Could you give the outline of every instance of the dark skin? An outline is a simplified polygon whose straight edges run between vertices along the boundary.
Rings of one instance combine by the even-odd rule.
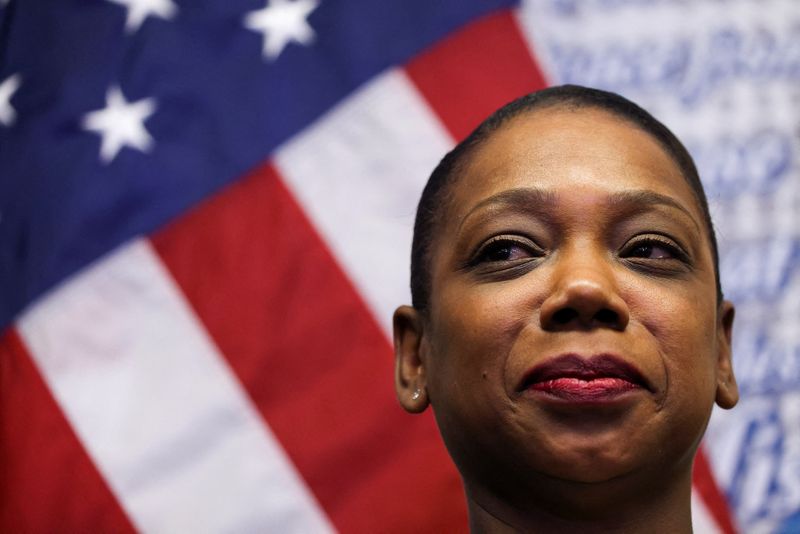
[[[603,110],[548,108],[513,118],[475,151],[454,185],[433,242],[430,308],[423,313],[409,306],[399,307],[394,316],[397,395],[404,409],[417,414],[431,405],[446,444],[464,479],[472,532],[691,532],[691,464],[715,403],[731,409],[739,398],[731,363],[732,303],[718,301],[710,242],[697,201],[674,161],[650,135]],[[640,381],[621,393],[600,388],[600,400],[556,396],[529,383],[534,368],[551,364],[566,354],[582,362],[607,355],[638,372]]]

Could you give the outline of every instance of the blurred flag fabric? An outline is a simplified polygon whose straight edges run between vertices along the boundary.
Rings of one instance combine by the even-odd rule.
[[[618,91],[642,104],[676,131],[696,156],[720,234],[723,287],[738,306],[734,351],[743,400],[733,412],[715,413],[695,468],[693,500],[696,532],[800,532],[800,82],[800,5],[793,0],[531,0],[522,3],[508,0],[229,0],[224,2],[165,0],[0,0],[0,532],[455,532],[467,529],[461,484],[438,436],[431,414],[409,417],[394,402],[390,320],[395,305],[408,302],[408,262],[414,208],[423,184],[440,157],[492,110],[516,96],[556,83],[578,83]]]

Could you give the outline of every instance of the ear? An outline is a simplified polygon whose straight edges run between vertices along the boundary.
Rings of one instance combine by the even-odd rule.
[[[717,375],[716,405],[729,410],[737,404],[739,397],[738,387],[734,374],[732,362],[732,329],[735,312],[733,304],[726,300],[721,303],[718,318],[717,332],[718,340]]]
[[[425,410],[429,403],[426,387],[425,351],[424,334],[424,322],[420,313],[414,308],[410,306],[401,306],[395,312],[393,318],[395,362],[395,386],[397,398],[404,409],[411,413],[419,413]]]

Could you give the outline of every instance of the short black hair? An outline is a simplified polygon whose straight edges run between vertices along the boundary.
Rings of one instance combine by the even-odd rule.
[[[480,124],[470,135],[444,156],[432,173],[423,191],[417,208],[411,254],[411,284],[412,304],[417,310],[424,311],[428,309],[431,290],[431,247],[436,229],[451,186],[462,172],[470,155],[495,132],[515,117],[535,110],[555,107],[574,110],[588,108],[604,110],[649,134],[661,145],[677,164],[694,194],[702,213],[711,243],[718,302],[722,301],[717,241],[705,193],[692,157],[682,143],[669,129],[640,106],[617,94],[601,90],[573,85],[561,85],[528,94],[509,103],[497,110]]]

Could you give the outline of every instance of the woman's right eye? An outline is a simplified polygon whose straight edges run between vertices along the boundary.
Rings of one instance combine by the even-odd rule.
[[[544,255],[540,247],[528,239],[517,237],[498,236],[491,239],[482,246],[480,248],[470,263],[474,265],[489,263],[515,262],[522,260],[540,257]]]

